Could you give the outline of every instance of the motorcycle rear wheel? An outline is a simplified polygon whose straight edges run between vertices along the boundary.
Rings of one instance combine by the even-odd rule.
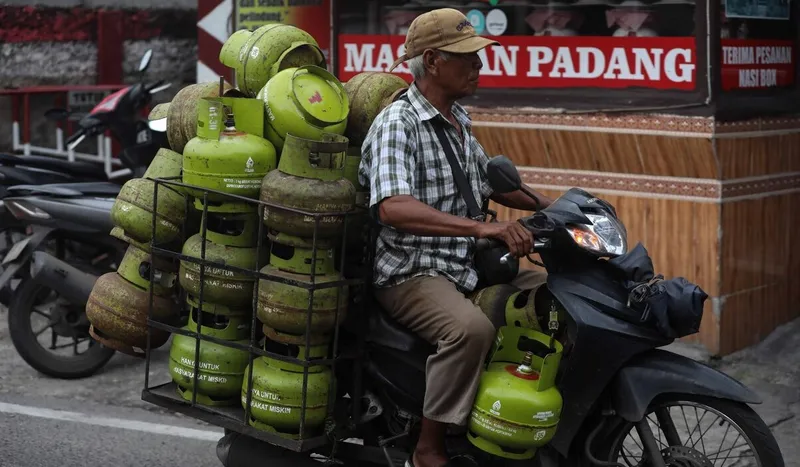
[[[763,467],[784,467],[784,461],[777,443],[769,428],[755,411],[746,404],[729,400],[696,396],[683,395],[661,399],[650,406],[646,415],[667,467],[722,467],[732,465],[743,465]],[[643,448],[634,424],[618,419],[610,429],[603,445],[607,447],[599,458],[603,461],[617,463],[624,467],[650,465],[642,454],[637,463],[637,455],[633,452]],[[717,452],[707,453],[714,439],[721,441]],[[754,458],[755,464],[728,463],[744,458]],[[705,439],[705,435],[717,427],[722,435]],[[681,443],[669,439],[668,430],[677,435]],[[674,430],[670,430],[665,414],[669,414]],[[752,457],[738,454],[737,449],[743,454],[752,453]],[[700,410],[706,411],[701,416]]]
[[[92,375],[105,365],[113,356],[115,351],[96,342],[88,335],[88,323],[83,330],[82,324],[75,324],[75,335],[89,340],[90,347],[82,354],[68,357],[61,356],[50,352],[40,344],[32,327],[31,318],[32,314],[41,312],[35,311],[37,299],[43,292],[47,292],[51,290],[48,286],[30,279],[23,279],[14,292],[14,296],[8,310],[8,326],[13,345],[26,363],[43,374],[60,379],[74,379],[87,377]],[[82,314],[72,321],[82,323],[86,318],[83,310],[84,304],[79,304]],[[60,321],[59,325],[67,325]]]

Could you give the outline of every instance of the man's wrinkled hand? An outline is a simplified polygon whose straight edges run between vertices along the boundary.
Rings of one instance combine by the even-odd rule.
[[[512,222],[494,222],[481,224],[481,228],[479,232],[479,238],[493,238],[504,242],[508,247],[510,252],[513,256],[518,258],[529,254],[532,250],[534,241],[533,234],[517,221]]]

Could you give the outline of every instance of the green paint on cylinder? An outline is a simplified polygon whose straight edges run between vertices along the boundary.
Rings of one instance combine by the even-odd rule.
[[[335,250],[333,242],[322,239],[317,241],[316,256],[312,240],[288,235],[283,233],[272,232],[267,235],[270,240],[270,265],[284,271],[306,275],[310,275],[312,270],[319,275],[326,275],[335,274],[336,269],[335,258]]]
[[[250,368],[246,368],[241,389],[241,405],[246,408],[248,389],[251,389],[251,414],[250,425],[263,430],[273,432],[291,439],[299,439],[302,410],[305,406],[305,415],[303,439],[319,434],[329,413],[328,396],[334,382],[334,378],[329,368],[324,366],[310,366],[305,371],[302,366],[267,357],[260,357],[253,360],[253,371],[252,388],[247,385]],[[326,347],[313,347],[308,358],[324,358]],[[304,400],[303,387],[304,371],[308,372],[307,387]],[[300,354],[297,358],[304,361],[306,357],[305,347],[300,347]]]
[[[282,149],[288,134],[313,140],[321,140],[324,133],[343,134],[346,128],[349,111],[349,99],[341,83],[329,71],[317,66],[311,65],[282,70],[269,80],[262,90],[258,92],[257,98],[264,102],[267,116],[267,126],[272,130],[265,134],[278,149]]]
[[[240,307],[252,303],[255,278],[217,266],[206,266],[204,273],[203,300],[213,303],[217,303],[233,307]],[[232,266],[254,271],[257,267],[257,247],[233,247],[219,244],[206,240],[205,253],[205,260],[218,263],[224,266]],[[196,296],[200,295],[200,264],[182,260],[179,269],[179,284],[189,293]],[[183,247],[182,254],[200,259],[202,251],[202,234],[195,234],[187,240]],[[261,265],[267,262],[268,248],[262,248]]]
[[[339,324],[346,318],[349,292],[348,286],[322,288],[313,291],[311,327],[307,329],[307,317],[311,292],[301,286],[291,285],[265,279],[259,279],[257,311],[259,320],[267,326],[283,333],[295,335],[302,335],[307,333],[328,335],[332,333],[336,322],[337,296],[339,305]],[[279,270],[273,266],[269,265],[261,269],[262,273],[303,284],[311,284],[310,277]],[[322,284],[341,280],[339,274],[315,276],[314,284]]]
[[[162,296],[168,296],[172,293],[176,280],[176,267],[170,260],[162,256],[154,256],[135,245],[130,244],[117,270],[118,274],[128,281],[149,292],[151,284],[150,279],[150,269],[154,267],[156,271],[154,275],[156,280],[153,287],[155,295]]]
[[[237,405],[243,381],[244,372],[249,362],[249,352],[225,346],[216,343],[200,340],[196,395],[197,402],[203,405],[216,406]],[[169,355],[170,375],[178,387],[178,393],[186,400],[191,401],[195,390],[194,379],[195,371],[196,337],[175,334],[172,341]],[[219,309],[204,302],[203,310],[205,314],[200,332],[204,335],[231,341],[241,345],[248,345],[250,332],[249,327],[251,320],[247,314],[231,315],[216,315],[212,313]],[[182,329],[192,332],[198,332],[198,326],[195,317],[197,310],[190,314],[188,325]],[[197,301],[186,299],[197,307]],[[215,318],[213,322],[209,322],[211,317]]]
[[[305,31],[292,25],[282,24],[269,24],[259,27],[255,31],[243,30],[236,31],[225,41],[219,55],[220,62],[227,67],[234,69],[242,92],[251,97],[255,96],[277,73],[287,68],[311,65],[326,67],[324,55],[315,39]]]
[[[542,333],[521,327],[503,326],[498,330],[497,337],[490,354],[489,362],[482,375],[470,417],[468,438],[471,443],[482,450],[499,457],[520,460],[533,458],[538,448],[548,443],[555,434],[563,406],[563,399],[555,384],[555,380],[563,349],[559,341],[553,341],[552,349],[548,350],[551,343],[550,337]]]
[[[187,143],[183,156],[183,183],[197,187],[185,189],[187,193],[197,198],[203,198],[204,194],[201,187],[244,197],[257,198],[262,179],[267,173],[277,168],[277,153],[273,145],[263,138],[236,130],[233,122],[229,120],[225,123],[226,129],[220,135],[219,139],[208,139],[198,136]],[[207,191],[207,199],[211,201],[226,202],[234,201],[229,197]]]

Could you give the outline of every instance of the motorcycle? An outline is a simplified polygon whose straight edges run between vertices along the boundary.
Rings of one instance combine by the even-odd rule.
[[[13,245],[27,234],[26,228],[27,216],[20,219],[12,215],[7,208],[4,200],[9,194],[9,187],[20,185],[31,185],[104,182],[108,184],[107,193],[111,197],[115,186],[117,191],[132,177],[138,177],[142,175],[159,149],[169,147],[166,135],[166,119],[147,120],[140,117],[140,113],[151,103],[153,95],[169,88],[171,84],[160,80],[150,84],[145,83],[144,76],[152,57],[152,50],[147,50],[141,59],[138,70],[141,76],[140,82],[109,95],[79,121],[79,130],[69,137],[66,142],[68,148],[73,151],[85,138],[96,136],[108,130],[120,144],[122,149],[119,157],[125,168],[109,176],[102,166],[80,161],[71,162],[47,156],[16,156],[0,154],[0,233],[4,234],[5,246],[0,251],[0,256],[8,255]],[[12,295],[12,287],[0,279],[0,303],[9,306]],[[70,115],[66,109],[56,109],[47,110],[45,116],[52,120],[64,120]],[[0,272],[4,271],[7,261],[0,264]],[[81,187],[76,185],[76,189],[80,191]],[[51,189],[50,194],[57,194]]]
[[[12,343],[24,361],[36,370],[49,376],[66,379],[86,377],[94,373],[112,358],[114,351],[95,342],[88,334],[89,324],[85,314],[85,305],[97,275],[116,269],[128,244],[108,235],[113,228],[110,213],[120,186],[107,182],[82,183],[11,187],[5,202],[7,208],[17,220],[31,227],[31,234],[11,247],[3,260],[4,271],[0,278],[0,284],[4,285],[21,269],[28,265],[29,271],[21,277],[8,306],[8,324]],[[50,330],[49,345],[42,344],[38,338]],[[56,351],[60,349],[71,349],[72,355],[59,355]],[[43,246],[52,246],[53,255],[41,250]],[[55,285],[62,282],[69,283],[70,287],[60,288]],[[66,344],[58,344],[58,338],[67,338]]]
[[[777,467],[785,465],[776,442],[765,423],[748,405],[762,402],[756,394],[736,380],[708,366],[659,348],[698,330],[706,294],[682,280],[663,281],[652,274],[652,262],[641,244],[628,252],[626,229],[611,204],[573,187],[546,208],[520,221],[534,236],[534,253],[538,253],[548,273],[547,284],[535,293],[536,314],[544,333],[549,333],[549,344],[519,342],[514,346],[529,357],[545,359],[559,347],[563,349],[554,384],[564,404],[515,424],[507,420],[519,415],[502,411],[500,400],[484,408],[497,432],[521,433],[538,420],[555,420],[554,432],[535,430],[536,455],[490,443],[474,412],[467,427],[448,432],[448,449],[454,465],[489,466],[589,467],[600,466],[709,467],[723,458],[752,456],[755,465]],[[339,333],[339,359],[335,365],[336,389],[332,420],[326,424],[324,447],[309,450],[293,442],[253,434],[254,428],[229,421],[216,453],[225,467],[250,467],[257,465],[308,467],[320,465],[309,453],[324,457],[330,464],[408,466],[422,417],[426,360],[437,349],[395,321],[366,293],[365,315],[346,320]],[[526,191],[512,162],[501,155],[489,162],[489,178],[496,192]],[[189,411],[187,405],[168,403],[145,390],[142,399],[213,423],[217,419]],[[479,239],[476,248],[498,250],[497,264],[512,268],[514,260],[503,244]],[[509,335],[515,335],[518,324],[503,322],[493,352],[500,352]],[[514,363],[508,371],[522,371],[526,361]],[[515,400],[530,402],[530,398],[517,392]],[[710,452],[706,447],[721,440],[721,445]],[[673,292],[658,295],[660,285]],[[735,444],[725,450],[726,439]]]

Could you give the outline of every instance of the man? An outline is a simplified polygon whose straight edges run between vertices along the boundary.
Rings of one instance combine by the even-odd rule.
[[[456,10],[446,8],[431,11],[416,18],[409,27],[405,44],[406,52],[391,68],[406,60],[414,79],[403,99],[397,100],[377,116],[362,146],[363,157],[359,172],[360,183],[370,188],[370,205],[382,225],[377,239],[375,263],[375,295],[382,307],[398,321],[439,348],[427,361],[427,381],[420,438],[410,462],[414,467],[441,467],[448,464],[443,438],[448,424],[465,425],[477,391],[482,363],[497,333],[487,316],[465,296],[476,288],[478,277],[471,260],[477,238],[502,239],[517,258],[532,250],[532,235],[517,222],[485,223],[467,217],[467,205],[457,188],[445,154],[435,131],[436,125],[442,125],[480,206],[487,198],[512,208],[535,211],[536,203],[520,191],[508,194],[493,193],[486,177],[488,157],[472,133],[470,117],[456,101],[475,93],[482,64],[477,51],[497,42],[479,36],[463,14]],[[521,288],[533,288],[546,281],[543,274],[525,270],[511,283]],[[552,200],[536,192],[543,207],[548,206]]]

